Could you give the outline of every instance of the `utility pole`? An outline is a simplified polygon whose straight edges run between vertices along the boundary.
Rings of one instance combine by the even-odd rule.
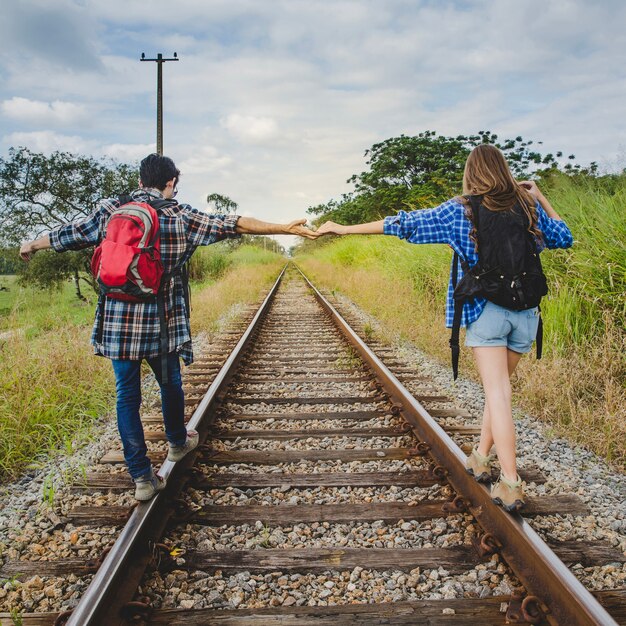
[[[160,156],[163,154],[163,111],[162,102],[163,98],[162,73],[162,67],[164,62],[173,61],[179,61],[179,59],[176,52],[174,52],[173,58],[164,58],[162,53],[158,53],[156,58],[145,58],[145,53],[142,53],[140,61],[151,61],[157,63],[157,152]]]

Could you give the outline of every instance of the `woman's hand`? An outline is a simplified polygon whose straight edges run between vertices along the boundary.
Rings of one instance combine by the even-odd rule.
[[[542,195],[535,181],[519,181],[519,185],[525,189],[536,199],[537,199]]]
[[[331,221],[327,221],[316,231],[318,235],[332,234],[341,235],[346,234],[346,227],[340,224],[335,223]]]

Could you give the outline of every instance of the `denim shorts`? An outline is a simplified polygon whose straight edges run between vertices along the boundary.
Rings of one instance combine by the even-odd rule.
[[[521,353],[529,352],[536,337],[539,319],[539,312],[537,308],[519,311],[514,311],[497,305],[488,301],[479,318],[467,326],[465,345],[469,347],[506,347],[514,352]]]

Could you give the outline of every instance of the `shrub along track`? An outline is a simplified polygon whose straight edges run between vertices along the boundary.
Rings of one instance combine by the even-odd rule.
[[[231,354],[213,355],[197,361],[185,374],[190,427],[199,429],[204,445],[177,464],[165,462],[161,470],[168,478],[168,488],[148,503],[133,507],[110,504],[75,507],[61,523],[89,526],[124,526],[111,550],[93,563],[78,559],[5,562],[0,576],[94,575],[90,585],[72,614],[22,615],[22,624],[227,624],[502,624],[511,622],[568,625],[626,623],[626,595],[622,592],[598,592],[595,599],[568,570],[567,565],[624,562],[624,555],[598,542],[555,542],[548,547],[521,516],[507,514],[491,502],[487,490],[464,473],[462,449],[472,444],[480,429],[449,420],[464,415],[414,371],[395,361],[384,348],[369,349],[343,319],[294,267],[279,279]],[[101,459],[103,471],[87,474],[75,488],[89,492],[127,492],[132,486],[122,468],[122,451],[112,450]],[[587,507],[574,495],[528,500],[524,517],[557,514],[584,515]],[[165,459],[164,435],[158,416],[143,418],[155,462]],[[411,396],[394,375],[424,384]],[[536,469],[527,468],[521,477],[538,484],[546,479]]]

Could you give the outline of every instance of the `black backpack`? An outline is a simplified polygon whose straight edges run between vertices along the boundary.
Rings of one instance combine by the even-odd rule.
[[[452,364],[454,380],[458,377],[459,333],[464,302],[472,302],[478,296],[502,307],[517,311],[538,307],[543,296],[547,294],[547,281],[542,269],[535,237],[529,230],[529,219],[518,203],[511,210],[491,211],[482,205],[482,196],[467,196],[472,209],[472,221],[475,228],[479,261],[470,269],[468,262],[455,253],[453,261],[452,284],[454,291],[454,316],[450,344],[452,352]],[[543,328],[540,316],[537,334],[537,358],[541,358]],[[457,284],[459,262],[465,275]]]

